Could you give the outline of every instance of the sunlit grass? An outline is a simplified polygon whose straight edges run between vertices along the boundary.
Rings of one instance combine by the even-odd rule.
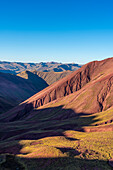
[[[20,158],[19,159],[21,163],[21,161],[28,167],[35,167],[34,162],[38,161],[40,165],[40,159],[44,159],[44,163],[46,158],[51,160],[47,169],[51,168],[52,169],[56,169],[56,165],[59,169],[66,168],[69,166],[70,168],[74,169],[75,165],[75,161],[77,163],[77,167],[75,168],[81,169],[84,163],[86,166],[99,167],[100,167],[100,169],[110,170],[111,169],[107,162],[109,159],[113,158],[113,132],[89,132],[91,133],[83,132],[79,132],[71,130],[69,130],[64,132],[64,136],[48,137],[42,138],[38,140],[22,140],[17,143],[22,147],[19,154],[15,155]],[[70,161],[70,166],[66,164],[66,158],[68,162],[69,163]],[[60,158],[54,162],[54,158]],[[26,159],[31,159],[30,161],[26,162]],[[81,163],[81,160],[85,160],[83,161]],[[37,160],[32,160],[32,159],[36,159]],[[64,149],[64,151],[61,150]]]

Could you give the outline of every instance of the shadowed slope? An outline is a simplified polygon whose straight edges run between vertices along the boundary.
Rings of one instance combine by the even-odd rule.
[[[74,170],[112,170],[112,168],[108,165],[108,161],[106,160],[98,160],[98,158],[96,159],[79,158],[79,156],[73,157],[69,156],[65,157],[57,157],[51,158],[53,157],[47,158],[25,158],[17,156],[11,155],[6,155],[4,159],[4,162],[0,164],[0,166],[1,170],[5,170],[7,168],[11,170],[15,170],[16,168],[20,170],[34,170],[32,169],[41,170],[58,170],[62,169],[65,170],[69,169]],[[88,154],[93,154],[93,150],[92,153],[90,153]],[[69,154],[72,152],[68,152]],[[75,152],[77,152],[76,150]]]
[[[18,76],[28,80],[29,82],[33,84],[35,88],[39,89],[39,91],[47,87],[48,85],[45,80],[44,80],[40,77],[38,75],[31,73],[33,72],[28,71],[24,71],[19,74],[16,75]]]
[[[39,71],[41,72],[37,71],[32,71],[33,73],[38,75],[38,76],[42,78],[50,85],[59,80],[63,78],[72,73],[72,71],[68,71],[58,72],[52,72],[54,71],[48,72],[43,72]]]
[[[23,101],[37,92],[48,86],[46,82],[39,77],[37,76],[33,77],[33,78],[35,82],[34,84],[32,81],[26,80],[15,75],[3,73],[0,73],[0,113],[4,112],[10,109],[16,105]],[[30,77],[32,77],[31,73],[29,76]]]
[[[32,75],[31,79],[30,80],[34,82],[33,80],[33,76],[34,77],[37,75],[41,78],[49,85],[50,85],[59,80],[63,78],[72,73],[72,71],[57,72],[52,71],[50,72],[33,71],[29,72],[31,71],[24,71],[16,75],[26,79],[28,79],[28,73]]]
[[[77,130],[83,131],[83,126],[88,126],[93,124],[99,120],[97,119],[96,121],[96,116],[91,115],[93,116],[88,117],[87,114],[83,113],[78,114],[71,109],[67,109],[60,105],[61,106],[58,106],[54,107],[54,103],[53,105],[48,106],[37,109],[35,109],[27,115],[23,115],[22,117],[22,112],[19,116],[19,114],[14,116],[13,118],[11,114],[9,115],[8,114],[6,119],[6,117],[5,115],[1,116],[2,120],[0,125],[0,129],[1,139],[2,140],[13,137],[13,139],[37,139],[43,137],[59,135],[61,135],[64,130],[76,129]],[[10,116],[10,118],[11,122],[2,122],[5,120],[8,118],[8,120]],[[95,117],[95,121],[94,119]]]

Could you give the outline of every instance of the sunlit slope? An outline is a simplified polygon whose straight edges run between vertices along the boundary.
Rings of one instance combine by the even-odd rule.
[[[113,89],[112,85],[113,79],[113,74],[112,70],[113,66],[113,58],[112,58],[101,61],[96,61],[89,63],[85,65],[81,68],[71,74],[60,80],[54,83],[50,86],[41,91],[30,98],[28,99],[19,106],[15,108],[10,112],[12,112],[12,116],[7,119],[11,120],[18,115],[22,120],[21,110],[23,115],[24,113],[24,117],[26,117],[26,112],[28,117],[28,112],[32,111],[35,108],[37,108],[41,106],[56,100],[60,100],[62,97],[62,102],[64,106],[66,102],[68,106],[68,107],[72,105],[72,107],[76,113],[90,113],[88,114],[99,112],[107,109],[111,107],[113,102],[112,103],[113,98],[112,97]],[[63,99],[63,97],[67,96],[72,93],[72,98],[71,100],[71,96]],[[11,113],[7,113],[7,115],[9,114]]]
[[[86,170],[84,169],[91,170],[97,169],[102,170],[110,170],[112,169],[108,162],[113,156],[113,132],[101,132],[89,133],[79,132],[71,130],[67,131],[64,131],[63,136],[60,136],[48,137],[36,140],[25,140],[15,141],[12,143],[8,141],[5,142],[0,144],[0,147],[2,147],[1,153],[6,152],[11,154],[12,155],[8,155],[4,153],[1,157],[0,168],[5,168],[7,167],[11,169],[16,168],[21,168],[21,170],[30,170],[34,169],[41,170],[39,169],[46,170],[55,170],[61,169],[68,170],[66,169],[79,170]],[[4,145],[6,146],[4,149]]]

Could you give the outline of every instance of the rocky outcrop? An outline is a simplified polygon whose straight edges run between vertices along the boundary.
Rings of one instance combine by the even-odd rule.
[[[107,78],[106,79],[105,81],[104,79],[104,83],[102,87],[102,88],[97,96],[97,102],[99,103],[100,109],[99,111],[103,111],[109,108],[111,105],[106,105],[106,101],[108,97],[109,97],[113,87],[112,88],[113,84],[113,75],[111,75]]]

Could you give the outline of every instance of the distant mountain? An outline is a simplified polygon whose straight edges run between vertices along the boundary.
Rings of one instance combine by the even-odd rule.
[[[59,80],[63,78],[72,73],[72,71],[57,72],[52,71],[48,72],[37,71],[33,71],[30,73],[30,71],[24,71],[18,74],[17,75],[23,78],[28,79],[28,74],[31,74],[32,74],[31,79],[32,79],[31,82],[33,80],[34,83],[34,78],[36,75],[37,75],[46,81],[47,84],[50,85]],[[34,73],[34,76],[33,75]]]
[[[72,63],[68,64],[64,64],[55,62],[48,62],[32,63],[28,63],[14,62],[0,61],[0,72],[11,73],[16,74],[26,70],[33,71],[33,70],[47,72],[51,71],[60,72],[69,70],[70,71],[74,71],[81,67],[82,65]]]
[[[34,94],[38,92],[48,86],[48,85],[43,79],[38,76],[33,74],[33,73],[28,72],[28,78],[27,80],[22,78],[18,76],[7,73],[1,73],[0,71],[0,113],[6,112],[7,111],[18,104]]]

